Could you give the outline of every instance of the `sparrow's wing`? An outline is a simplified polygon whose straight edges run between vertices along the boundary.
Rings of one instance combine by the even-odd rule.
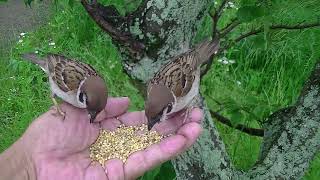
[[[219,40],[217,37],[216,39],[212,40],[205,40],[195,46],[194,48],[183,54],[180,56],[184,56],[181,58],[185,58],[187,59],[186,62],[188,62],[194,70],[202,64],[209,60],[212,55],[217,53],[220,47]],[[182,57],[177,57],[176,60],[180,58]]]
[[[190,90],[192,86],[195,76],[194,69],[192,68],[192,64],[189,63],[193,61],[190,61],[189,56],[180,56],[175,60],[170,62],[161,68],[154,76],[151,80],[149,84],[149,88],[151,84],[162,84],[169,88],[175,95],[177,97],[182,97],[186,95]]]
[[[170,88],[177,97],[181,97],[185,96],[189,92],[192,87],[195,77],[195,72],[201,64],[207,61],[213,54],[217,53],[219,46],[219,39],[215,39],[211,41],[207,40],[203,41],[194,48],[178,56],[173,58],[170,62],[163,66],[154,76],[150,83],[149,88],[151,84],[159,83],[163,84]]]
[[[77,91],[78,88],[80,83],[87,77],[92,76],[98,76],[98,75],[94,69],[89,65],[75,60],[69,59],[63,56],[54,54],[50,54],[49,56],[48,54],[48,66],[49,72],[53,80],[56,82],[60,89],[66,92],[73,91]]]
[[[22,58],[28,60],[41,67],[42,70],[46,72],[47,70],[47,61],[45,61],[45,60],[38,57],[36,53],[25,53],[27,54],[22,54]]]

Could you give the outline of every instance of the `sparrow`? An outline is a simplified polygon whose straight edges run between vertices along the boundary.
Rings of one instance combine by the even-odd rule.
[[[148,131],[157,123],[161,121],[166,120],[167,116],[173,114],[182,110],[187,109],[186,116],[184,120],[185,121],[188,115],[193,98],[196,97],[199,92],[200,78],[200,65],[207,61],[212,55],[217,53],[219,49],[219,40],[205,40],[192,49],[173,58],[158,71],[148,83],[147,92],[147,99],[145,103],[145,112],[148,122]]]
[[[48,75],[51,92],[51,98],[56,109],[59,114],[65,117],[65,113],[61,110],[56,100],[56,96],[60,97],[62,100],[78,108],[83,108],[87,109],[90,116],[90,123],[93,123],[96,115],[104,109],[107,102],[108,95],[108,91],[105,82],[101,76],[89,65],[76,60],[70,59],[64,56],[55,54],[48,54],[46,58],[40,58],[34,53],[29,53],[21,55],[23,58],[28,60],[37,65]]]

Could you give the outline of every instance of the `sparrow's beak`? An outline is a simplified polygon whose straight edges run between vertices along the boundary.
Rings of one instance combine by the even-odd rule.
[[[90,117],[90,123],[93,123],[97,115],[97,112],[95,111],[89,111]]]
[[[159,113],[158,115],[152,118],[149,118],[148,121],[148,130],[150,131],[155,124],[159,122],[160,122],[161,116],[162,118],[162,113]]]

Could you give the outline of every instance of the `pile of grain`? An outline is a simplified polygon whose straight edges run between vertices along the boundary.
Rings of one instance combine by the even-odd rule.
[[[92,161],[98,161],[103,167],[106,160],[117,158],[125,162],[129,156],[131,154],[137,151],[142,150],[153,144],[157,143],[164,137],[160,135],[155,131],[147,131],[147,125],[135,126],[126,126],[122,125],[114,131],[101,130],[99,136],[94,144],[90,148],[90,157]]]

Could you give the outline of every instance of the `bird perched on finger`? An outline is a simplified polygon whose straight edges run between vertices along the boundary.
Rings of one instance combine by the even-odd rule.
[[[107,102],[108,94],[107,88],[105,82],[101,76],[89,65],[76,60],[70,59],[64,56],[55,54],[48,54],[46,58],[42,58],[38,57],[35,53],[28,53],[22,55],[23,58],[28,60],[39,66],[49,77],[49,81],[51,92],[51,98],[55,106],[58,113],[64,117],[65,117],[65,113],[61,109],[58,104],[55,98],[57,96],[61,98],[64,101],[74,106],[79,108],[83,108],[87,109],[90,116],[90,123],[92,123],[98,113],[104,109]]]
[[[203,41],[194,48],[174,58],[168,63],[163,66],[153,77],[148,83],[147,94],[147,99],[145,105],[145,111],[148,122],[148,128],[149,130],[157,123],[161,121],[166,120],[167,116],[185,109],[187,109],[185,119],[186,119],[189,113],[191,107],[190,106],[193,99],[199,93],[200,77],[200,65],[207,61],[212,55],[217,53],[219,49],[219,39],[211,40],[207,40]]]

